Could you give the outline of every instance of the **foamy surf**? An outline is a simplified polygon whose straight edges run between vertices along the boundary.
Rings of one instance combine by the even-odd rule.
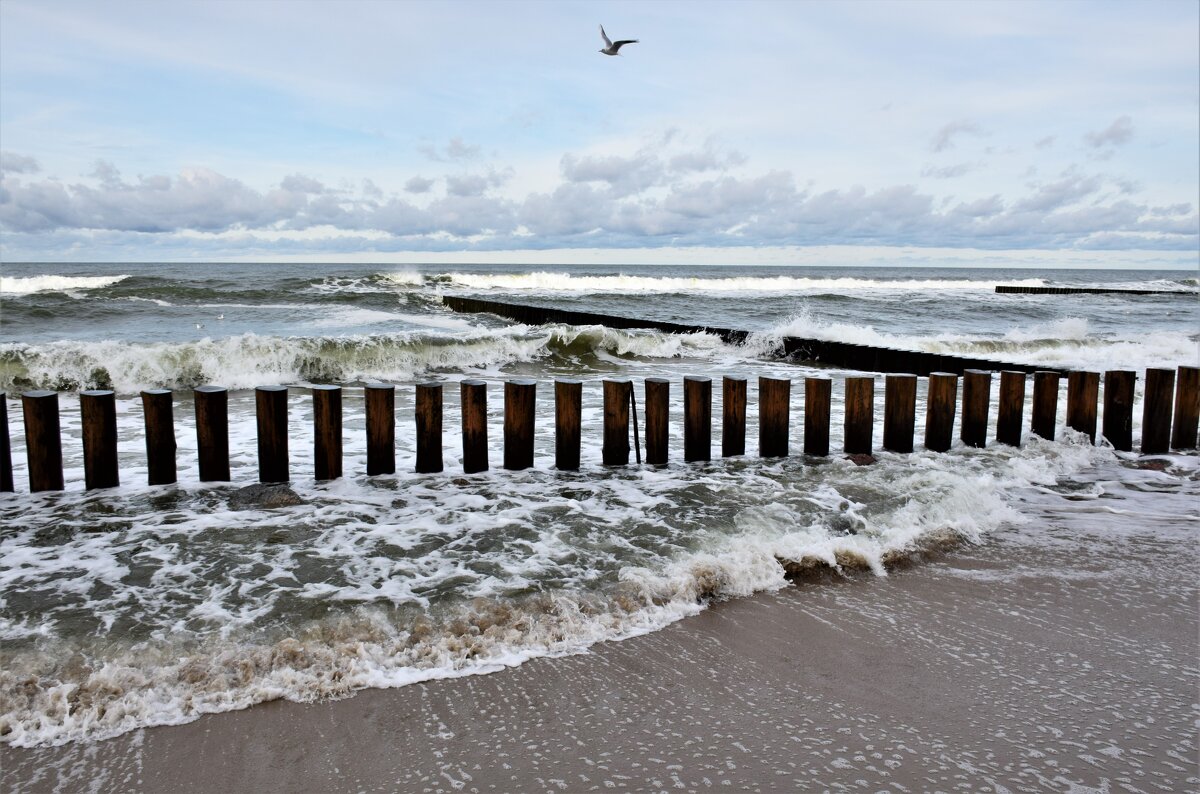
[[[461,481],[445,476],[292,484],[309,504],[296,508],[229,513],[226,491],[192,488],[170,495],[145,487],[117,500],[79,492],[44,502],[0,541],[6,614],[0,692],[0,739],[17,747],[99,739],[144,726],[173,724],[278,698],[301,701],[347,696],[360,689],[495,671],[540,656],[582,652],[595,643],[655,631],[711,603],[785,585],[785,569],[860,568],[884,574],[889,563],[926,548],[980,540],[1000,525],[1022,521],[1007,496],[1076,471],[1108,453],[1083,445],[1046,443],[1029,448],[941,455],[891,456],[866,469],[837,458],[815,466],[792,459],[561,475],[550,472],[500,473]],[[11,619],[13,603],[47,589],[59,589],[58,605],[47,609],[36,626]],[[68,533],[52,530],[66,515],[95,516]]]
[[[128,278],[128,275],[101,276],[78,276],[40,275],[42,276],[20,277],[0,276],[0,294],[25,295],[41,292],[65,292],[100,289],[116,284]]]
[[[961,279],[867,279],[847,277],[835,278],[794,277],[790,276],[705,278],[699,277],[650,277],[625,274],[597,276],[544,271],[518,274],[482,274],[454,272],[441,274],[437,280],[450,286],[484,290],[553,292],[602,292],[675,293],[706,292],[733,293],[741,292],[804,293],[819,291],[852,292],[867,290],[929,291],[954,290],[992,290],[991,283]],[[1039,278],[1028,278],[1014,283],[1023,286],[1042,286],[1046,282]]]

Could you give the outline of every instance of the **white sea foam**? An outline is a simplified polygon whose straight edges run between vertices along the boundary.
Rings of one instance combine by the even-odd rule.
[[[802,313],[756,336],[761,340],[773,340],[788,336],[829,340],[864,345],[1008,361],[1052,367],[1101,371],[1116,369],[1142,370],[1148,367],[1175,367],[1182,363],[1200,361],[1200,336],[1177,331],[1155,330],[1140,333],[1127,330],[1120,334],[1095,332],[1086,318],[1066,317],[1039,324],[1016,326],[994,335],[943,333],[929,335],[888,333],[871,325],[834,322],[816,317],[810,313]]]
[[[632,357],[675,358],[685,355],[698,358],[730,356],[732,349],[714,336],[703,334],[681,335],[611,329],[600,326],[513,326],[481,330],[458,318],[421,315],[411,319],[431,327],[435,332],[281,338],[248,334],[175,343],[142,343],[108,340],[89,342],[54,342],[37,345],[0,342],[0,389],[37,387],[64,390],[107,387],[128,395],[147,388],[169,388],[214,383],[237,389],[284,383],[370,381],[405,381],[434,372],[468,369],[491,373],[508,364],[565,356],[590,356],[614,362]],[[360,320],[377,322],[383,319],[406,320],[409,316],[346,308]]]
[[[631,275],[591,276],[557,272],[534,272],[515,274],[492,274],[448,273],[438,277],[454,286],[475,289],[492,289],[509,291],[678,293],[697,292],[758,292],[781,293],[888,291],[994,290],[994,282],[962,279],[910,280],[888,280],[853,278],[820,278],[783,276],[767,277],[688,278],[635,276]],[[1026,286],[1044,285],[1043,279],[1022,279],[1015,284]]]
[[[931,542],[980,539],[1000,525],[1023,521],[1007,497],[1032,484],[1048,484],[1112,454],[1088,445],[1042,443],[1019,450],[1004,448],[882,457],[881,463],[863,469],[839,458],[814,467],[795,459],[612,470],[587,465],[579,476],[539,471],[490,473],[468,479],[402,474],[379,481],[352,476],[327,485],[296,477],[291,484],[309,504],[295,508],[230,512],[224,491],[188,486],[165,507],[162,490],[131,484],[121,499],[74,491],[28,506],[0,541],[0,591],[11,596],[55,587],[58,595],[39,623],[5,621],[5,663],[0,674],[0,738],[17,746],[101,738],[148,725],[173,724],[279,697],[302,701],[429,679],[489,672],[541,655],[581,652],[594,643],[653,631],[703,608],[709,599],[744,595],[785,584],[783,562],[801,569],[822,564],[884,571],[887,560]],[[38,541],[56,511],[87,517],[77,529],[103,529]],[[253,420],[235,401],[231,448],[253,442]],[[588,432],[584,460],[598,459],[598,432]],[[361,465],[362,444],[353,442],[346,463]],[[183,469],[193,466],[195,449],[182,444]],[[585,426],[596,431],[598,411],[585,412]],[[252,465],[235,466],[235,478],[247,476]],[[401,454],[411,453],[411,440],[401,439]],[[449,449],[448,469],[459,462]]]
[[[14,277],[0,276],[0,293],[19,295],[53,291],[66,292],[102,288],[110,286],[128,278],[128,275],[103,276],[74,276],[42,275],[27,277]]]

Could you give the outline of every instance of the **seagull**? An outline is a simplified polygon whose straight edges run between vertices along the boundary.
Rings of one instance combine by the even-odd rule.
[[[611,41],[605,32],[603,26],[600,24],[600,31],[605,47],[598,52],[611,56],[619,55],[619,49],[624,45],[632,43],[638,43],[638,40],[620,40],[616,42]]]

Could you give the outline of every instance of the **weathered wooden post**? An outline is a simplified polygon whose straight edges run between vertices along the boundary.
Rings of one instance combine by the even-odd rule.
[[[873,409],[874,377],[845,377],[845,412],[844,435],[844,452],[848,454],[871,454],[873,446],[873,430],[874,424]]]
[[[759,453],[761,457],[786,457],[789,453],[790,411],[790,379],[760,376],[758,381],[759,397]]]
[[[629,461],[630,442],[629,409],[632,383],[629,379],[620,378],[603,380],[603,402],[604,418],[602,460],[604,465],[627,465]]]
[[[644,395],[646,462],[652,465],[665,465],[668,461],[669,431],[669,382],[666,378],[645,378]]]
[[[420,473],[437,473],[443,471],[443,385],[437,382],[417,383],[415,400],[416,452],[415,472]]]
[[[804,409],[805,423],[804,450],[805,454],[824,457],[829,455],[830,447],[830,422],[832,381],[827,378],[818,378],[810,377],[805,379],[805,398]]]
[[[884,415],[883,448],[890,451],[904,453],[912,453],[914,445],[917,376],[910,374],[890,374],[885,377],[885,404]]]
[[[927,408],[926,416],[924,446],[929,450],[939,452],[947,452],[951,447],[953,435],[953,425],[956,409],[958,376],[952,373],[934,372],[928,376]]]
[[[1178,370],[1171,447],[1180,450],[1196,449],[1198,440],[1198,429],[1200,429],[1200,367],[1180,366]]]
[[[1132,371],[1106,371],[1104,381],[1104,408],[1102,434],[1117,451],[1132,451],[1132,420],[1136,373]]]
[[[343,473],[343,434],[342,388],[336,385],[314,385],[312,389],[314,433],[314,476],[316,480],[331,480],[340,478]]]
[[[81,425],[85,475],[85,487],[89,490],[114,487],[119,485],[115,399],[114,392],[107,390],[89,390],[80,392]]]
[[[747,382],[745,378],[734,378],[726,376],[723,380],[722,457],[740,456],[745,454],[747,391]]]
[[[58,395],[56,391],[35,390],[23,393],[22,399],[30,488],[31,492],[50,491],[60,491],[64,488]]]
[[[364,391],[365,414],[367,445],[367,475],[394,474],[396,470],[395,437],[395,385],[380,383],[366,383]]]
[[[533,467],[536,381],[531,379],[512,379],[505,382],[504,453],[504,468],[508,470],[521,470]]]
[[[1000,380],[996,439],[999,443],[1020,448],[1021,442],[1026,380],[1025,372],[1018,371],[1001,371]]]
[[[173,416],[173,393],[168,389],[152,389],[141,391],[143,411],[148,470],[148,485],[174,484],[177,480],[177,445],[174,431]]]
[[[14,492],[13,467],[11,453],[11,443],[9,431],[7,404],[7,394],[0,391],[0,492]]]
[[[228,391],[223,387],[208,385],[196,387],[193,393],[197,438],[199,470],[199,478],[201,482],[230,481],[228,413]]]
[[[280,385],[260,386],[255,389],[257,426],[257,440],[259,463],[259,480],[263,483],[277,483],[289,481],[289,451],[287,423],[287,387]]]
[[[1058,372],[1048,371],[1039,371],[1034,374],[1034,380],[1031,413],[1031,429],[1033,433],[1048,440],[1054,440],[1055,434],[1060,376]]]
[[[684,381],[684,411],[685,415],[684,442],[685,461],[711,461],[711,378],[700,376],[685,376]]]
[[[464,473],[474,473],[488,470],[487,415],[486,382],[478,379],[467,379],[462,381],[460,387],[462,423],[463,465]]]
[[[1086,433],[1094,445],[1096,434],[1099,376],[1096,372],[1073,371],[1068,374],[1067,405],[1067,415],[1066,419],[1068,427],[1080,432]]]
[[[582,381],[574,379],[561,379],[555,381],[555,465],[557,469],[565,471],[576,471],[580,468],[581,438]]]
[[[969,369],[964,372],[963,378],[961,424],[960,438],[967,446],[982,448],[986,446],[987,426],[990,396],[991,373],[983,370]]]
[[[1172,394],[1174,390],[1175,371],[1170,369],[1147,368],[1144,395],[1141,450],[1143,454],[1158,454],[1168,452],[1171,432],[1172,408]]]

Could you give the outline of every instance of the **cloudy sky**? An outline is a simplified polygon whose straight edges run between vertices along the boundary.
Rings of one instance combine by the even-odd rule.
[[[360,259],[380,261],[771,262],[869,261],[1200,266],[1200,5],[1195,2],[670,2],[73,2],[5,0],[0,5],[0,260]],[[612,38],[639,38],[616,58],[599,54],[601,21]]]

